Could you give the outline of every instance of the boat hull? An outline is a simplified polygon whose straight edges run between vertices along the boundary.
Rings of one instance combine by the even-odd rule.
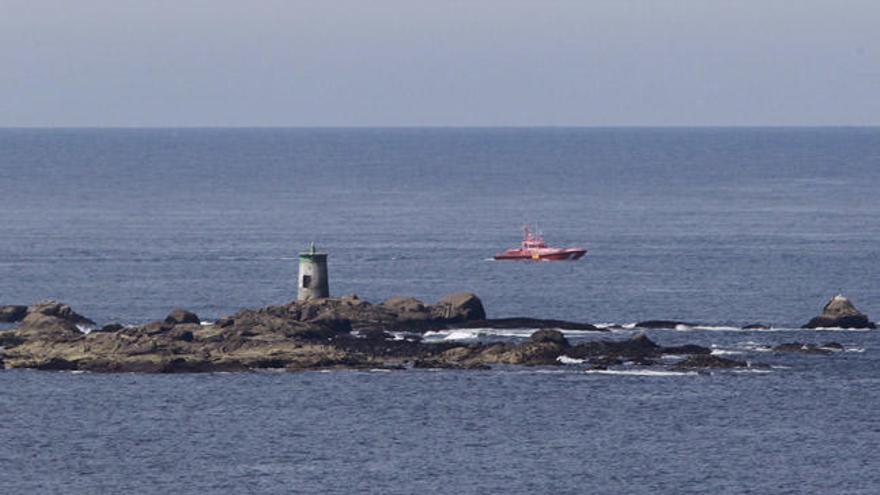
[[[577,248],[572,248],[568,249],[555,249],[523,250],[510,250],[503,253],[496,254],[493,259],[497,260],[522,261],[566,261],[579,259],[585,255],[588,250]]]

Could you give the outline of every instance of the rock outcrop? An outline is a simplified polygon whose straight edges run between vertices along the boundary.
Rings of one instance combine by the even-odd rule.
[[[7,368],[32,368],[54,370],[83,370],[99,372],[148,372],[155,373],[231,371],[271,368],[302,370],[330,368],[416,368],[481,369],[496,365],[560,366],[562,356],[610,365],[628,362],[644,365],[654,364],[665,354],[704,354],[710,350],[697,346],[661,347],[643,334],[624,340],[598,340],[573,345],[560,330],[549,328],[555,320],[527,320],[543,324],[524,342],[425,343],[414,330],[430,328],[456,328],[469,325],[491,325],[478,298],[474,295],[457,294],[432,305],[409,298],[396,298],[374,305],[352,296],[335,299],[323,299],[240,311],[213,324],[202,324],[195,314],[178,309],[163,320],[137,326],[110,324],[85,334],[76,326],[92,322],[72,311],[68,306],[53,302],[33,306],[17,327],[0,333],[3,365]]]
[[[850,300],[842,295],[837,295],[830,300],[826,305],[821,315],[810,320],[803,328],[843,328],[866,329],[872,329],[876,328],[876,324],[869,320],[867,316],[857,310]]]
[[[12,323],[20,321],[27,315],[27,306],[11,305],[0,306],[0,323]]]
[[[181,309],[175,309],[165,318],[165,322],[172,325],[185,324],[200,324],[200,318],[194,313]]]

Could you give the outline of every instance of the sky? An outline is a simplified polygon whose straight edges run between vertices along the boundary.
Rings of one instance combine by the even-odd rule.
[[[697,126],[880,125],[880,1],[874,0],[534,0],[314,0],[0,0],[0,126],[98,127],[187,126]]]

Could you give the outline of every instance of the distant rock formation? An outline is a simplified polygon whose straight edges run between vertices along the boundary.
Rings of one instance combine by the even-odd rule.
[[[821,315],[810,320],[807,324],[802,327],[811,329],[818,328],[841,328],[872,329],[876,328],[875,323],[871,322],[866,315],[858,311],[850,300],[842,295],[836,295],[826,305]]]
[[[539,329],[522,342],[424,342],[416,332],[428,329],[455,329],[474,326],[491,329],[494,320],[486,320],[482,303],[474,294],[455,294],[430,305],[411,298],[399,297],[375,305],[352,296],[294,302],[279,306],[243,310],[210,324],[200,322],[197,314],[177,309],[163,320],[133,327],[112,323],[86,333],[76,326],[93,323],[61,303],[50,302],[32,306],[16,328],[0,332],[0,363],[6,368],[26,368],[104,372],[143,372],[156,373],[234,371],[271,368],[292,370],[381,368],[390,369],[414,368],[485,369],[493,365],[562,366],[565,355],[571,361],[606,366],[628,362],[637,365],[661,365],[663,355],[709,354],[710,349],[698,346],[661,347],[642,333],[630,339],[590,341],[572,345],[561,331],[550,326],[557,323],[577,327],[587,324],[531,319],[500,320],[500,328],[527,321]]]

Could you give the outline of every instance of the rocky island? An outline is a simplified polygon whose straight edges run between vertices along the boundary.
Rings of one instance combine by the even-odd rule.
[[[17,327],[0,333],[3,367],[104,372],[189,372],[240,371],[269,368],[299,370],[334,368],[439,368],[484,369],[493,365],[559,365],[561,355],[602,367],[627,360],[649,365],[664,354],[707,355],[711,350],[697,346],[663,348],[642,335],[626,340],[599,340],[572,346],[558,329],[602,330],[590,324],[525,318],[487,319],[481,300],[471,293],[452,294],[431,305],[412,298],[396,297],[376,305],[352,296],[301,301],[258,309],[246,309],[212,323],[203,323],[194,313],[176,309],[163,320],[136,326],[124,326],[112,323],[85,333],[80,328],[94,323],[62,303],[50,302],[5,310],[0,314],[13,315]],[[424,343],[420,334],[432,330],[458,328],[525,328],[539,329],[524,343]]]
[[[7,369],[24,368],[102,372],[140,372],[155,373],[237,371],[268,369],[303,370],[330,369],[400,369],[417,368],[484,369],[497,365],[552,366],[575,362],[598,370],[627,363],[646,366],[660,364],[664,357],[674,356],[673,369],[742,368],[756,365],[712,355],[712,349],[696,345],[661,347],[642,333],[626,339],[599,339],[572,345],[560,330],[608,331],[588,323],[528,318],[488,319],[481,300],[474,294],[458,292],[429,305],[411,297],[395,297],[376,305],[353,296],[292,301],[286,304],[243,310],[213,322],[204,322],[194,313],[180,309],[172,311],[164,320],[129,327],[114,322],[98,327],[93,321],[61,303],[51,301],[28,306],[0,306],[0,321],[18,324],[12,329],[0,331],[0,363]],[[536,329],[525,342],[424,342],[425,332],[456,329],[512,329]],[[867,319],[855,321],[854,306],[840,295],[826,305],[825,314],[842,314],[846,323],[869,323]],[[794,342],[772,349],[777,352],[831,353],[840,344],[828,343],[819,346]],[[660,322],[646,327],[661,328],[670,325]]]

